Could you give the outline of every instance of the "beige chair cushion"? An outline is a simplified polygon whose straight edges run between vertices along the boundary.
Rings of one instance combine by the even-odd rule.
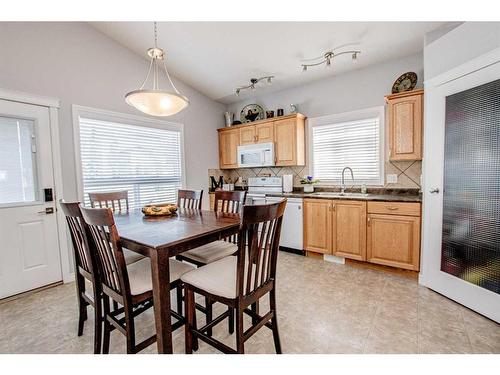
[[[214,295],[232,299],[236,298],[237,294],[236,290],[237,256],[229,256],[185,274],[181,278],[182,281]]]
[[[237,245],[229,242],[223,241],[216,241],[202,246],[183,253],[182,254],[184,257],[201,263],[208,264],[212,263],[226,257],[234,254],[238,250]]]
[[[149,258],[145,258],[127,266],[129,280],[131,292],[132,295],[137,295],[152,290],[151,266]],[[184,274],[195,269],[195,266],[172,259],[170,259],[169,267],[170,269],[170,282],[173,282],[179,279]]]
[[[136,262],[140,260],[145,258],[145,257],[137,253],[127,249],[123,248],[123,252],[126,264],[128,265]]]

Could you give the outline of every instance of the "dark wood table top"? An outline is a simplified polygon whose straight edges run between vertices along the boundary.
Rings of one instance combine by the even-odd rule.
[[[135,210],[131,211],[127,214],[115,214],[115,222],[123,244],[126,248],[136,251],[140,250],[139,247],[156,250],[168,249],[177,245],[188,243],[195,243],[197,239],[212,235],[217,235],[227,230],[233,231],[239,227],[241,217],[237,214],[233,214],[210,211],[189,209],[184,209],[180,208],[176,215],[168,217],[145,217],[140,210]]]

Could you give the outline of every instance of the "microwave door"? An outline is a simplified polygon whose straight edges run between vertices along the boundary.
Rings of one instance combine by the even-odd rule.
[[[239,166],[242,167],[250,167],[261,166],[261,153],[258,149],[254,151],[245,151],[240,154],[239,162]]]

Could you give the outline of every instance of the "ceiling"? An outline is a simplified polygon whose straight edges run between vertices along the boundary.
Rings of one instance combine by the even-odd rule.
[[[171,74],[213,99],[225,103],[237,102],[247,95],[243,91],[240,97],[235,95],[235,87],[247,84],[252,77],[274,75],[273,85],[268,86],[264,83],[256,89],[269,92],[283,89],[418,52],[423,50],[424,34],[443,26],[444,22],[158,22],[158,45],[166,50],[168,70]],[[146,59],[145,51],[153,45],[153,22],[91,22],[92,26]],[[301,66],[302,60],[318,57],[328,50],[339,52],[353,49],[361,50],[357,64],[353,64],[349,55],[340,56],[333,61],[331,67],[319,66],[302,73]],[[144,75],[148,68],[145,62]]]

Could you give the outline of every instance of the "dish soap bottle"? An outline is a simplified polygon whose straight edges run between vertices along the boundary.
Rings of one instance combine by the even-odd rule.
[[[361,194],[367,194],[367,188],[366,184],[362,184],[361,189]]]

